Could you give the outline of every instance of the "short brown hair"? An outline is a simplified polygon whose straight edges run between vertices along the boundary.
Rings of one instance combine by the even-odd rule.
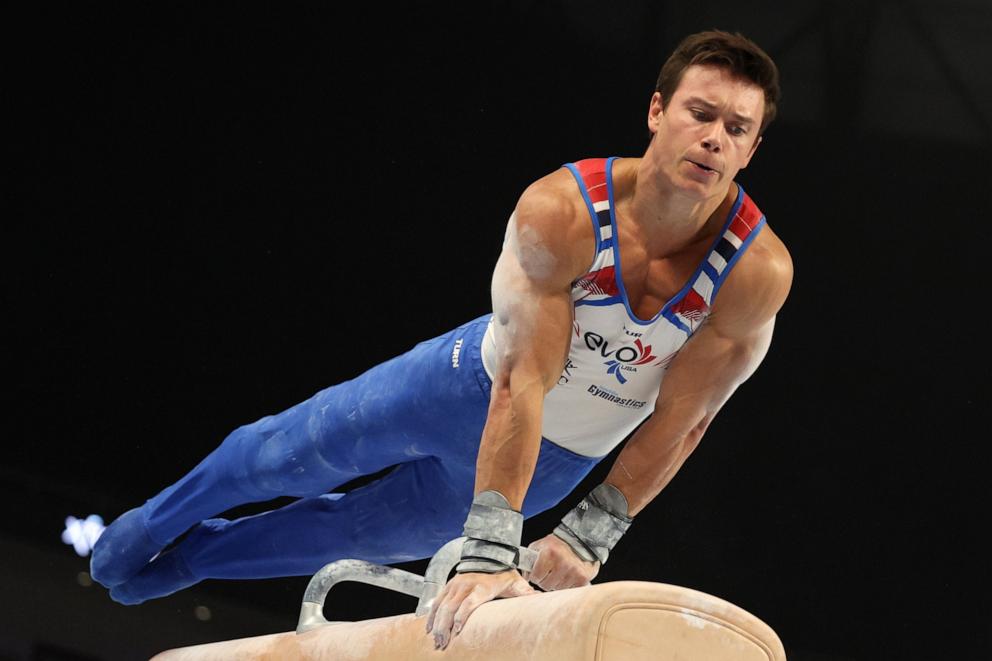
[[[689,35],[677,47],[664,64],[657,80],[656,89],[661,95],[662,107],[665,108],[677,88],[686,69],[693,65],[708,65],[726,68],[732,75],[751,81],[764,90],[764,112],[759,132],[759,136],[775,117],[780,94],[778,69],[772,59],[755,43],[741,34],[712,30]]]

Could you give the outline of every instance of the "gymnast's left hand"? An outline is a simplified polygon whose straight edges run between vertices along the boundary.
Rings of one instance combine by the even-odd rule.
[[[436,649],[445,649],[453,636],[459,634],[470,615],[481,605],[494,599],[529,595],[537,593],[521,576],[516,570],[509,570],[491,574],[474,572],[459,574],[449,581],[435,600],[427,617],[426,631],[433,634]]]
[[[579,557],[568,544],[553,534],[549,535],[530,544],[528,548],[539,553],[531,573],[523,572],[523,578],[547,591],[586,586],[597,576],[601,566],[600,561],[588,562]]]

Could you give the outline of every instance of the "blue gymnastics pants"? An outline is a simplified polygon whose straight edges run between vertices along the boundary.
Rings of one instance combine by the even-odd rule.
[[[188,474],[138,508],[145,536],[161,548],[188,530],[184,540],[143,569],[130,588],[117,591],[133,603],[175,589],[208,578],[258,578],[312,574],[326,563],[347,557],[386,564],[430,557],[446,542],[460,535],[473,495],[478,448],[488,409],[491,383],[482,365],[480,347],[489,318],[487,314],[373,368],[357,378],[325,389],[290,409],[237,429]],[[536,470],[522,508],[526,518],[558,505],[602,458],[580,456],[543,439]],[[210,518],[241,504],[270,500],[280,496],[294,496],[300,499],[282,508],[231,521]],[[126,555],[127,533],[110,534],[103,550],[98,543],[92,561],[107,564],[111,552]],[[395,467],[379,480],[345,493],[327,493],[352,479]]]

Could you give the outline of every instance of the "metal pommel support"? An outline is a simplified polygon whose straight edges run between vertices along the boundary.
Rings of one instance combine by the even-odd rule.
[[[326,565],[314,574],[305,591],[296,633],[301,634],[326,624],[332,624],[323,616],[323,606],[330,589],[339,582],[346,581],[361,582],[419,597],[416,615],[422,616],[428,613],[435,599],[444,587],[451,572],[460,559],[462,547],[467,537],[460,537],[447,542],[432,558],[423,577],[404,570],[353,559],[340,560]],[[538,554],[530,549],[520,547],[518,568],[524,571],[531,571]]]

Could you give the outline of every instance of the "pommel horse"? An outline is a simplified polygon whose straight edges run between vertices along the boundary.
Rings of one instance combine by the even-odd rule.
[[[618,581],[487,603],[477,609],[444,651],[436,650],[432,638],[424,632],[424,618],[460,557],[463,536],[446,543],[431,560],[424,576],[359,560],[342,560],[326,565],[313,576],[305,592],[296,631],[173,649],[157,654],[151,661],[277,660],[282,661],[526,661],[560,660],[565,661],[786,661],[781,641],[768,625],[742,608],[709,594],[673,585],[639,581]],[[323,605],[332,586],[343,581],[357,581],[420,597],[415,613],[356,622],[328,622],[323,615]],[[532,569],[536,552],[520,547],[520,569]]]

